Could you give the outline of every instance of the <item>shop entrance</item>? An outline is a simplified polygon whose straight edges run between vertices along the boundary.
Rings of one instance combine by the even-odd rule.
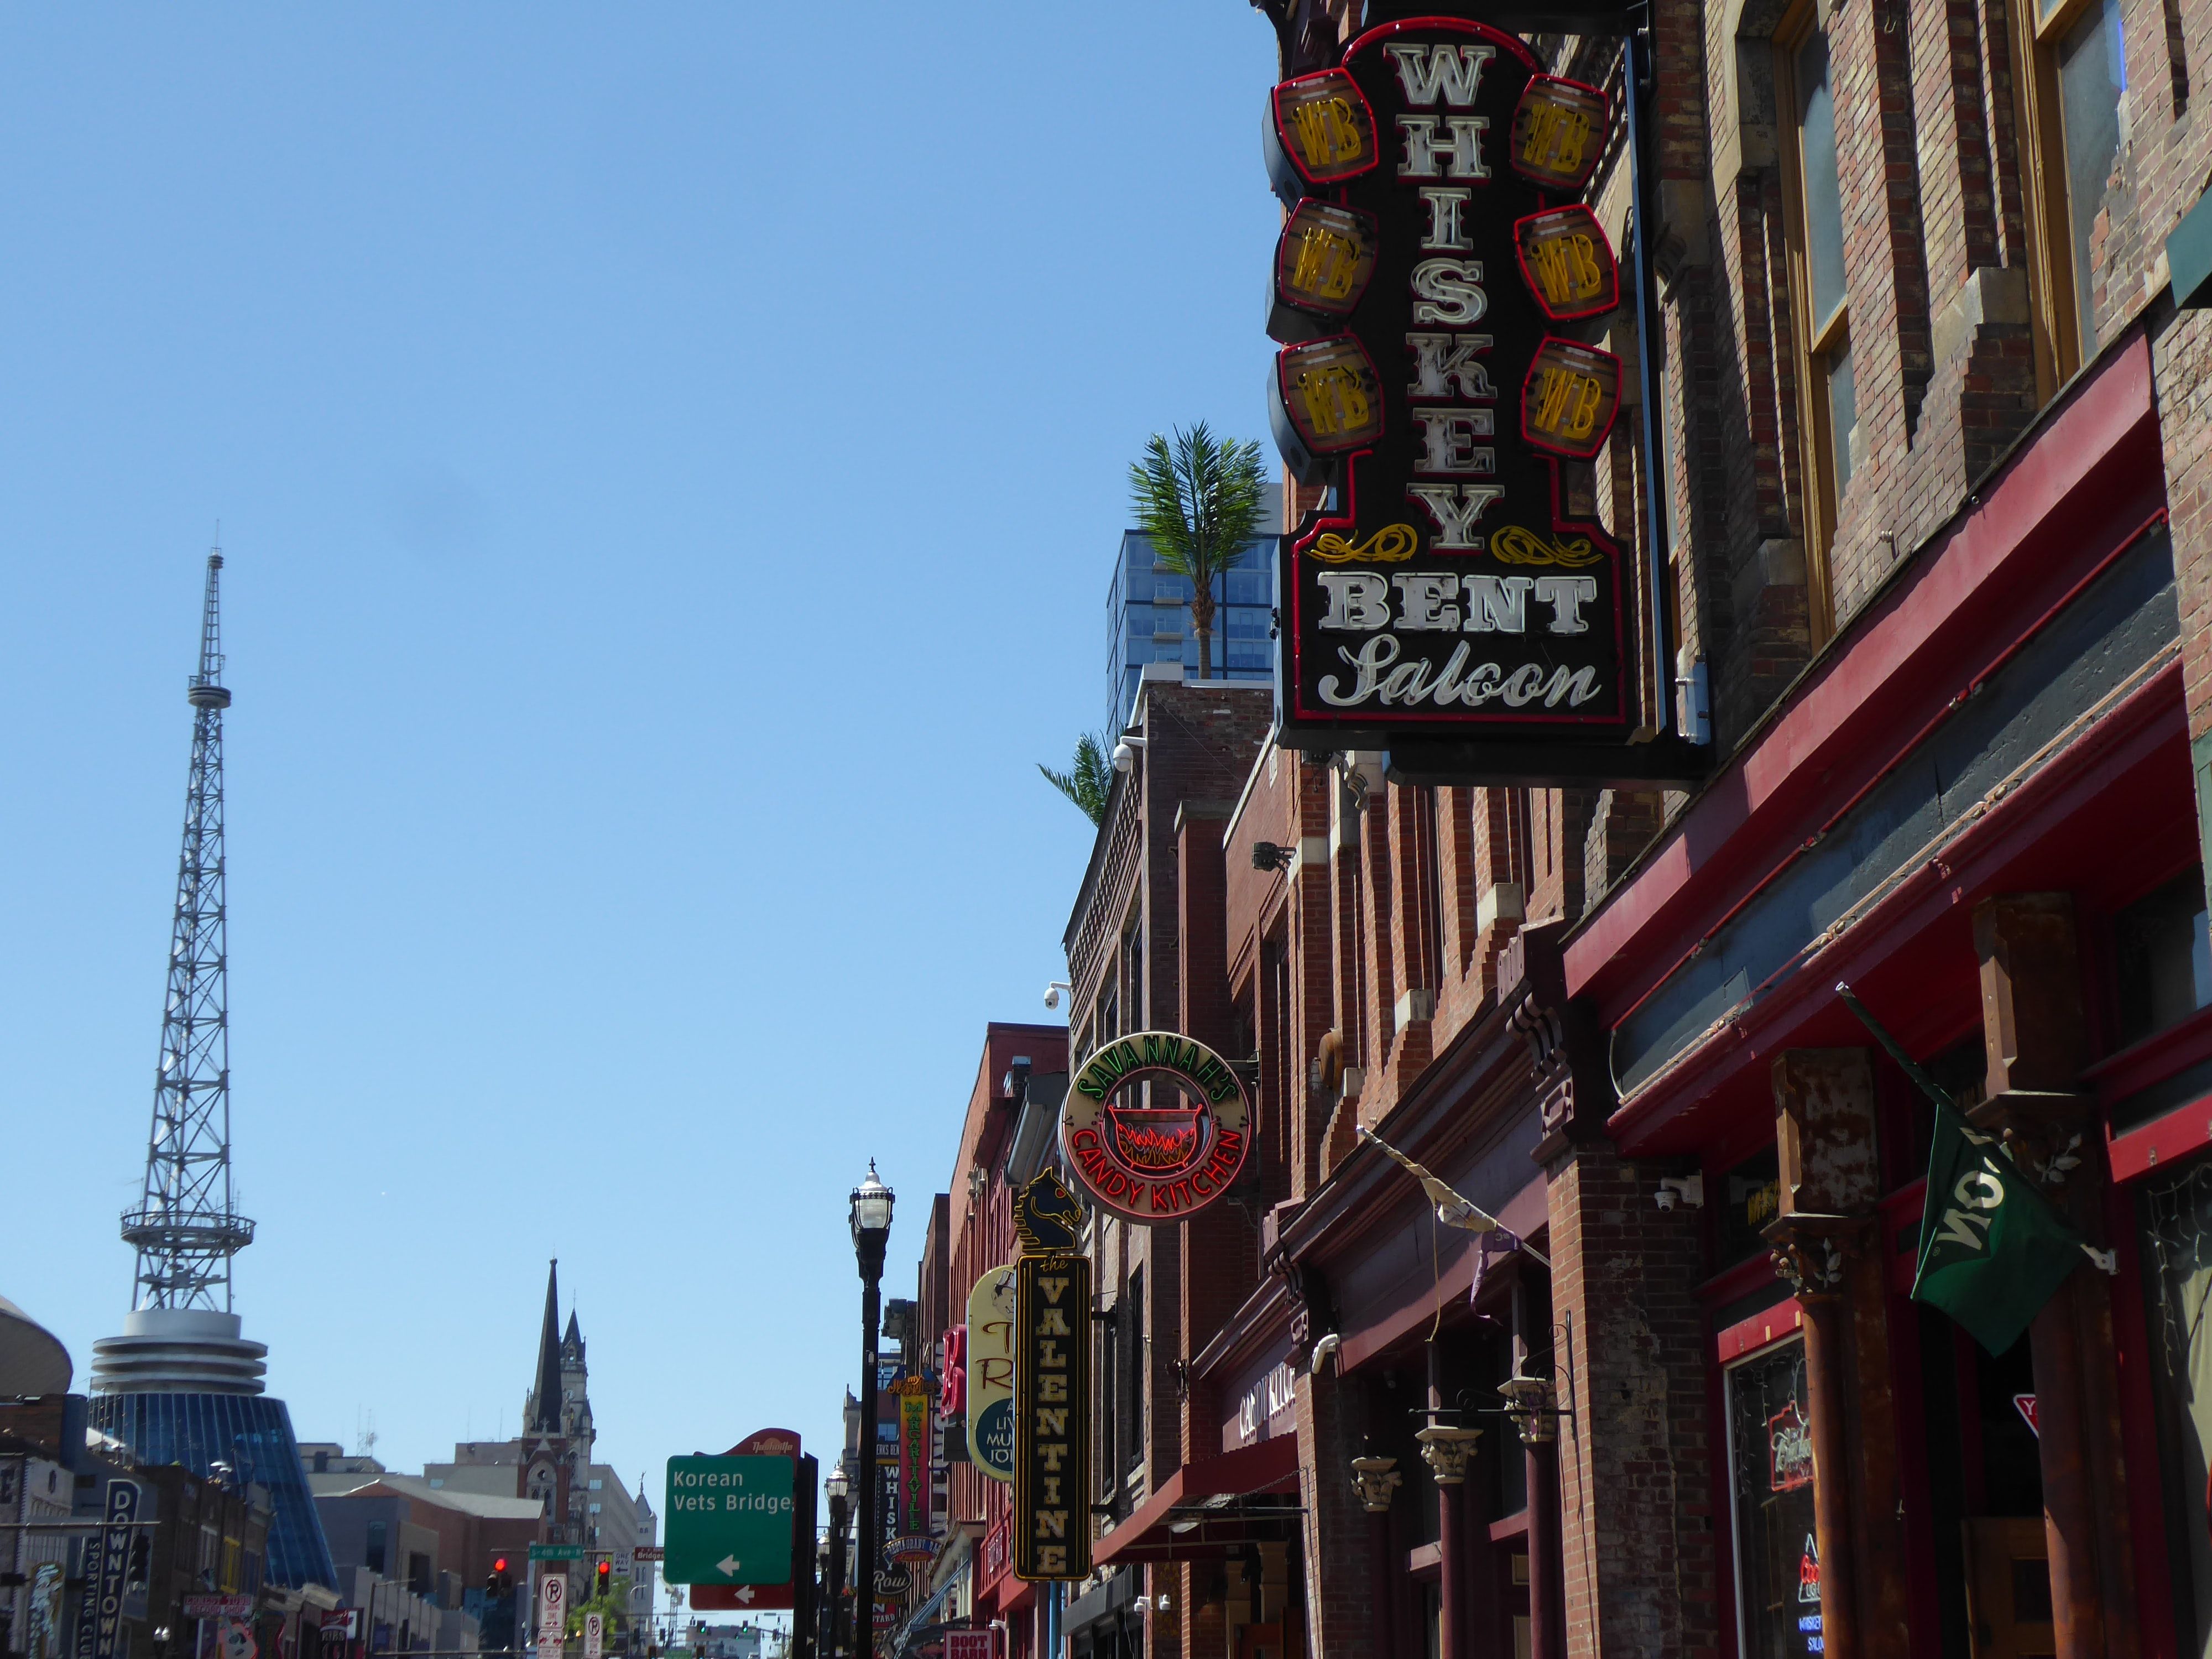
[[[2034,1425],[2034,1381],[2028,1340],[2025,1336],[2002,1355],[1991,1356],[1942,1314],[1914,1304],[1921,1354],[1933,1577],[1945,1659],[2031,1659],[2056,1653],[2043,1509],[2042,1464]]]

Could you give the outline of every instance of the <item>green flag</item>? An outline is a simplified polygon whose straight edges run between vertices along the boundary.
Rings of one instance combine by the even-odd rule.
[[[1919,1256],[1911,1297],[1944,1311],[1994,1355],[2010,1348],[2075,1267],[2085,1259],[2086,1246],[2018,1169],[1994,1137],[1975,1131],[1954,1109],[1938,1103],[1930,1153]]]

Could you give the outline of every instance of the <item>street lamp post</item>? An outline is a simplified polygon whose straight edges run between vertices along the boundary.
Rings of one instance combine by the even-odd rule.
[[[880,1487],[876,1445],[878,1407],[878,1334],[880,1310],[879,1286],[895,1200],[894,1192],[880,1181],[872,1159],[866,1178],[850,1194],[850,1224],[860,1275],[863,1283],[863,1359],[858,1505],[858,1550],[854,1572],[857,1610],[854,1646],[855,1655],[873,1649],[875,1583],[879,1568],[882,1523],[877,1511]]]
[[[842,1638],[843,1597],[846,1568],[846,1535],[849,1482],[842,1458],[824,1482],[830,1518],[829,1538],[829,1619],[826,1659],[839,1659]]]

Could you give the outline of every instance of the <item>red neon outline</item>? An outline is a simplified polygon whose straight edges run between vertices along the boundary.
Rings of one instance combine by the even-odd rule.
[[[1440,721],[1468,728],[1478,723],[1521,725],[1546,724],[1629,729],[1634,722],[1630,686],[1626,677],[1640,643],[1632,635],[1632,620],[1626,607],[1624,560],[1620,548],[1601,525],[1563,513],[1559,462],[1546,455],[1551,482],[1551,532],[1585,533],[1606,550],[1612,572],[1614,619],[1613,645],[1621,666],[1620,711],[1607,715],[1507,711],[1486,714],[1479,709],[1443,710],[1315,710],[1303,700],[1304,684],[1297,675],[1286,673],[1291,724],[1321,726],[1340,729],[1367,729]],[[1370,458],[1373,451],[1363,449],[1347,456],[1342,465],[1346,516],[1331,517],[1316,514],[1307,531],[1292,544],[1290,587],[1291,629],[1300,629],[1304,586],[1296,579],[1296,563],[1327,530],[1355,530],[1358,522],[1358,475],[1359,463]],[[1431,549],[1426,556],[1447,560],[1487,556]]]
[[[1540,74],[1538,59],[1524,42],[1492,27],[1473,20],[1432,15],[1382,23],[1367,30],[1349,43],[1339,62],[1346,66],[1370,44],[1402,32],[1428,28],[1474,33],[1510,52],[1531,75]]]
[[[1291,723],[1343,730],[1440,723],[1471,732],[1498,726],[1514,728],[1541,725],[1627,730],[1635,717],[1628,678],[1637,659],[1621,550],[1601,524],[1564,512],[1558,453],[1547,446],[1534,446],[1550,471],[1551,533],[1586,533],[1606,551],[1612,574],[1614,625],[1612,641],[1621,679],[1617,690],[1620,709],[1613,714],[1533,713],[1505,709],[1489,714],[1480,710],[1316,710],[1304,701],[1304,685],[1297,675],[1286,674]],[[1438,30],[1474,36],[1492,44],[1517,64],[1532,77],[1516,100],[1516,115],[1534,81],[1556,82],[1595,96],[1604,113],[1604,129],[1610,131],[1611,102],[1601,88],[1563,77],[1543,75],[1533,52],[1518,39],[1473,20],[1431,15],[1386,22],[1364,32],[1346,46],[1339,64],[1347,74],[1353,59],[1375,45],[1400,34],[1418,30]],[[1360,463],[1371,458],[1373,449],[1364,447],[1347,452],[1313,451],[1316,454],[1342,453],[1343,515],[1317,514],[1291,545],[1290,626],[1293,641],[1302,636],[1304,585],[1297,580],[1296,563],[1326,531],[1352,531],[1358,524],[1358,476]],[[1559,193],[1564,187],[1548,177],[1534,177],[1516,168],[1516,175],[1541,188]],[[1281,378],[1281,361],[1290,347],[1277,355],[1278,391],[1288,410],[1291,405]],[[1431,549],[1428,555],[1443,559],[1484,556]],[[1604,147],[1597,145],[1584,184],[1594,173]],[[1351,337],[1364,353],[1364,343],[1356,334],[1330,337]],[[1554,336],[1547,333],[1539,341],[1538,350]],[[1296,155],[1284,146],[1296,169]],[[1522,403],[1525,410],[1525,378]]]
[[[1552,321],[1572,321],[1611,312],[1621,304],[1618,264],[1604,228],[1590,208],[1578,202],[1544,210],[1515,221],[1511,228],[1516,258],[1524,282],[1540,307]],[[1577,311],[1553,311],[1532,273],[1522,235],[1522,228],[1538,220],[1577,216],[1584,218],[1605,256],[1611,299]]]
[[[1620,358],[1607,350],[1547,332],[1531,356],[1520,392],[1519,404],[1522,442],[1546,453],[1578,461],[1591,459],[1601,449],[1617,419],[1620,410]],[[1609,360],[1614,367],[1615,391],[1613,407],[1603,425],[1594,432],[1588,448],[1579,450],[1531,435],[1527,427],[1527,408],[1529,385],[1547,349],[1553,342]]]
[[[1064,1158],[1080,1184],[1102,1207],[1141,1225],[1176,1223],[1218,1202],[1236,1182],[1248,1161],[1258,1126],[1258,1109],[1239,1078],[1236,1079],[1237,1097],[1245,1109],[1243,1130],[1224,1130],[1217,1104],[1192,1090],[1203,1129],[1200,1151],[1173,1172],[1143,1172],[1127,1164],[1114,1152],[1097,1123],[1111,1109],[1107,1102],[1128,1085],[1152,1076],[1165,1076],[1189,1085],[1188,1075],[1167,1066],[1139,1066],[1117,1077],[1091,1124],[1078,1130],[1063,1113],[1058,1137]],[[1193,1201],[1176,1210],[1133,1210],[1108,1195],[1094,1182],[1072,1145],[1074,1134],[1091,1135],[1098,1155],[1109,1170],[1134,1188],[1148,1194],[1154,1187],[1182,1184],[1192,1188]],[[1224,1133],[1238,1136],[1233,1160],[1215,1172]],[[1201,1176],[1212,1180],[1211,1190],[1200,1191],[1195,1184]]]
[[[1344,454],[1366,447],[1387,434],[1387,398],[1383,392],[1381,374],[1358,334],[1346,332],[1283,346],[1276,355],[1277,393],[1287,415],[1310,453],[1317,456]],[[1372,435],[1364,435],[1327,447],[1314,441],[1297,415],[1288,388],[1285,361],[1294,353],[1316,350],[1324,345],[1349,340],[1374,377],[1377,406],[1382,422]]]
[[[1604,155],[1611,129],[1610,98],[1601,88],[1566,77],[1534,72],[1516,102],[1513,126],[1517,129],[1522,107],[1539,82],[1572,88],[1593,95],[1598,101],[1600,115],[1596,135],[1600,142],[1594,143],[1587,167],[1571,183],[1562,181],[1554,175],[1533,172],[1520,164],[1517,146],[1509,142],[1509,163],[1518,175],[1540,187],[1560,194],[1578,191],[1587,187]]]
[[[1364,174],[1380,165],[1382,135],[1371,106],[1349,70],[1340,65],[1279,82],[1270,90],[1270,111],[1278,143],[1296,173],[1310,187],[1325,190]],[[1287,140],[1281,109],[1281,95],[1287,89],[1307,82],[1340,78],[1347,82],[1364,117],[1370,138],[1370,160],[1360,166],[1325,177],[1316,174],[1304,165],[1297,148]]]
[[[1291,309],[1338,321],[1348,316],[1364,297],[1373,277],[1373,267],[1380,262],[1380,217],[1364,210],[1315,197],[1303,197],[1285,218],[1279,240],[1274,262],[1274,283],[1277,301]],[[1310,205],[1343,212],[1364,222],[1370,254],[1369,271],[1340,308],[1295,298],[1286,290],[1284,267],[1289,231],[1297,222],[1298,215]]]

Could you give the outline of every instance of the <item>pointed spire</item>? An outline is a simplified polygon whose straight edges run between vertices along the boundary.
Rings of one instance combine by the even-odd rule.
[[[532,1395],[532,1414],[526,1432],[560,1433],[562,1425],[562,1395],[557,1304],[557,1257],[550,1261],[537,1372],[537,1384]]]

